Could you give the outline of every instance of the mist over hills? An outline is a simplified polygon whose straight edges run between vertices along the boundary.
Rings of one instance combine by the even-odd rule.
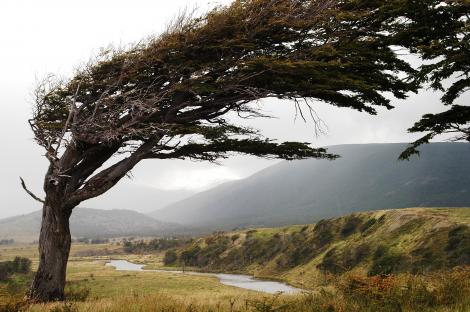
[[[175,234],[177,232],[184,232],[184,228],[175,224],[171,224],[159,221],[140,213],[129,210],[104,210],[85,208],[80,207],[75,209],[71,217],[70,224],[72,237],[104,238],[109,237],[134,236],[149,236]],[[38,239],[39,235],[42,214],[42,210],[23,215],[0,220],[0,238],[11,238],[20,241],[30,242]]]
[[[142,185],[130,184],[123,180],[123,183],[119,183],[107,192],[98,197],[86,201],[81,204],[86,207],[102,208],[109,209],[127,210],[129,209],[144,213],[161,208],[173,203],[184,199],[196,193],[187,189],[171,190],[164,190]]]
[[[313,159],[280,163],[242,180],[226,183],[207,191],[197,194],[159,210],[154,211],[150,215],[162,221],[171,222],[214,229],[227,229],[235,227],[258,226],[268,226],[311,223],[323,218],[335,217],[357,211],[411,207],[470,207],[470,145],[466,143],[434,143],[421,147],[421,157],[415,157],[409,161],[397,161],[399,155],[407,144],[364,144],[331,146],[328,151],[342,155],[339,159],[332,161]]]

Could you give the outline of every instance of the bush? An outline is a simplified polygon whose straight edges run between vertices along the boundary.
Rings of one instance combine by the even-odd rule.
[[[363,233],[369,230],[373,225],[377,223],[377,219],[373,218],[371,218],[366,222],[361,225],[359,229],[361,233]]]
[[[198,255],[201,250],[200,246],[195,245],[197,246],[192,246],[189,248],[183,251],[180,256],[180,261],[185,265],[194,266],[198,266]]]
[[[344,237],[346,237],[354,233],[358,227],[362,222],[362,220],[356,216],[351,216],[347,218],[347,219],[341,230],[341,235]]]
[[[446,249],[448,256],[449,262],[451,266],[464,265],[470,265],[470,227],[466,225],[460,225],[449,231],[448,236],[448,243]]]
[[[173,238],[158,238],[147,241],[139,240],[141,241],[133,241],[127,240],[123,241],[123,251],[127,253],[135,253],[154,252],[163,251],[174,248],[178,247],[182,247],[190,243],[192,241],[185,239]]]
[[[338,252],[336,248],[333,248],[327,252],[323,258],[322,262],[318,265],[318,268],[324,271],[335,274],[342,273],[346,270],[343,266],[339,258],[339,256]]]
[[[1,240],[0,241],[0,245],[10,245],[14,243],[14,240],[12,239],[3,239]]]
[[[239,239],[240,237],[240,235],[239,234],[235,234],[231,236],[231,239],[232,243],[233,243]]]
[[[320,220],[315,226],[314,230],[315,234],[315,242],[320,246],[318,247],[322,247],[329,243],[333,240],[334,236],[331,221],[324,220]]]
[[[163,261],[165,265],[169,265],[173,264],[177,261],[178,257],[176,252],[173,250],[169,250],[165,253]]]
[[[406,259],[403,255],[391,253],[385,246],[381,245],[377,247],[374,256],[372,266],[369,272],[369,276],[378,275],[386,275],[398,272],[404,265]]]
[[[14,257],[16,258],[12,261],[8,261],[0,262],[0,281],[4,281],[7,280],[10,275],[16,273],[23,273],[21,274],[29,273],[31,269],[31,262],[32,261],[27,258],[19,257]]]

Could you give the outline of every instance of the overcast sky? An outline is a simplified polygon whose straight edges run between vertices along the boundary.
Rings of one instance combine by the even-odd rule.
[[[31,112],[31,92],[34,87],[36,77],[41,78],[49,72],[69,76],[74,67],[86,61],[101,48],[110,44],[121,45],[137,41],[150,35],[160,33],[171,18],[186,7],[199,7],[200,11],[231,1],[191,1],[177,0],[167,1],[145,0],[124,1],[120,0],[83,1],[49,0],[1,0],[0,6],[0,103],[2,110],[0,117],[0,138],[2,145],[0,156],[0,195],[0,218],[26,213],[41,207],[20,189],[18,176],[23,176],[31,189],[42,194],[42,179],[46,169],[46,162],[42,155],[43,151],[35,145],[27,121]],[[346,109],[339,109],[318,102],[314,108],[327,126],[327,135],[315,137],[313,124],[294,119],[295,112],[292,103],[268,99],[260,103],[265,111],[278,118],[251,122],[251,125],[261,128],[266,136],[283,140],[311,141],[315,146],[323,146],[352,143],[409,142],[417,137],[405,132],[424,112],[437,112],[445,110],[439,101],[440,94],[424,90],[417,95],[412,95],[405,101],[393,101],[397,109],[390,111],[380,111],[379,116],[370,116]],[[188,161],[144,161],[133,172],[134,179],[120,182],[132,187],[141,186],[170,190],[182,189],[198,191],[228,180],[242,178],[277,162],[245,157],[235,157],[222,162],[220,166]],[[105,200],[95,199],[91,207],[109,209],[120,199],[116,191],[106,195]],[[129,209],[144,210],[139,207],[128,207]],[[468,96],[458,102],[468,100]]]

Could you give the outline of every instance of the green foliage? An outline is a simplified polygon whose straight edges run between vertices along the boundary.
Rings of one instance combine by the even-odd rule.
[[[402,29],[402,33],[398,36],[405,46],[409,47],[412,51],[420,53],[424,60],[431,61],[422,65],[416,73],[416,79],[418,83],[428,82],[434,90],[443,91],[442,102],[447,105],[451,105],[450,109],[441,113],[424,115],[408,132],[425,132],[426,135],[414,142],[401,154],[400,158],[408,159],[415,154],[419,154],[417,147],[423,144],[429,143],[432,138],[441,134],[448,133],[454,134],[454,139],[470,141],[470,106],[453,104],[462,94],[470,89],[470,28],[469,20],[470,6],[466,0],[455,0],[447,1],[445,5],[441,5],[441,1],[437,0],[427,1],[405,2],[401,9],[410,13],[406,14],[412,22]],[[415,12],[412,5],[418,5]]]
[[[332,226],[333,225],[331,221],[327,220],[320,220],[315,226],[314,230],[315,236],[315,240],[319,245],[321,247],[331,242],[334,238],[334,236]]]
[[[377,219],[373,218],[368,219],[366,222],[361,225],[359,229],[361,233],[366,234],[371,228],[371,227],[377,223]]]
[[[222,116],[232,111],[244,116],[265,117],[260,111],[248,104],[259,99],[270,97],[291,100],[299,111],[303,102],[308,113],[312,112],[308,103],[311,99],[376,115],[376,107],[394,108],[384,93],[390,93],[397,98],[405,98],[410,91],[417,91],[417,84],[405,79],[416,71],[398,56],[391,44],[401,44],[392,36],[402,25],[396,22],[405,12],[391,8],[387,1],[326,1],[316,2],[256,0],[237,0],[225,7],[218,7],[202,17],[183,16],[162,35],[125,50],[108,49],[71,79],[63,81],[46,81],[38,87],[35,111],[31,123],[38,143],[57,152],[61,146],[64,131],[70,133],[78,148],[88,151],[98,144],[108,145],[106,159],[112,156],[122,146],[134,153],[139,145],[135,142],[155,142],[142,158],[187,158],[214,160],[231,152],[245,153],[263,157],[294,159],[312,157],[333,159],[334,155],[327,154],[325,150],[312,148],[307,143],[293,142],[275,143],[262,137],[252,129],[229,124]],[[175,136],[199,136],[205,140],[188,140],[186,144],[174,145],[162,143]],[[74,103],[81,103],[80,109],[71,110],[70,102],[73,98]],[[403,5],[398,0],[393,5]]]
[[[390,252],[389,248],[383,245],[379,245],[374,253],[372,265],[368,273],[370,276],[379,275],[386,275],[398,272],[405,264],[406,259],[404,255]]]
[[[363,243],[356,246],[350,246],[348,248],[341,250],[334,248],[330,249],[324,256],[321,263],[317,267],[324,271],[335,274],[343,273],[348,271],[352,269],[367,258],[370,252],[370,245]]]
[[[178,259],[178,257],[177,253],[173,250],[169,250],[167,251],[166,251],[163,259],[163,263],[166,265],[170,265],[175,263]]]
[[[239,239],[240,237],[240,235],[239,234],[236,234],[232,235],[230,239],[231,239],[232,243],[233,243]]]
[[[341,264],[338,258],[337,250],[334,248],[332,248],[325,254],[322,261],[318,266],[321,270],[330,272],[331,273],[335,274],[343,272],[347,270]]]
[[[217,232],[210,236],[195,241],[187,246],[175,249],[179,263],[202,268],[207,270],[240,272],[270,274],[289,275],[297,276],[302,279],[304,267],[315,267],[323,272],[340,275],[344,274],[354,269],[367,269],[369,275],[383,275],[407,272],[424,274],[467,264],[469,254],[468,249],[469,230],[463,215],[468,215],[468,210],[464,209],[454,215],[463,221],[463,225],[455,224],[451,226],[435,228],[435,222],[442,222],[442,216],[455,210],[431,209],[421,209],[417,208],[379,212],[359,213],[349,216],[319,221],[315,226],[300,226],[284,228],[250,230],[243,232],[229,233]]]
[[[148,241],[140,240],[139,241],[125,240],[123,243],[123,251],[127,253],[136,253],[153,252],[164,251],[172,248],[184,246],[190,243],[190,239],[178,238],[157,238]]]
[[[448,236],[448,243],[446,247],[446,251],[448,252],[448,260],[452,266],[463,265],[470,265],[470,227],[466,225],[461,225],[449,231]]]
[[[83,237],[79,237],[73,240],[76,241],[74,242],[89,244],[104,244],[109,242],[109,239],[103,238],[91,238]]]
[[[187,249],[183,250],[180,256],[180,261],[185,265],[193,266],[197,266],[199,265],[198,256],[201,249],[202,248],[197,245],[193,246],[191,246]]]
[[[354,233],[360,225],[361,225],[362,221],[359,217],[352,215],[347,218],[345,223],[342,229],[341,230],[341,235],[344,237],[346,237]]]
[[[27,258],[19,257],[15,257],[13,261],[8,261],[0,262],[0,281],[4,281],[8,279],[8,278],[11,274],[18,273],[22,274],[29,273],[31,269],[31,260]]]

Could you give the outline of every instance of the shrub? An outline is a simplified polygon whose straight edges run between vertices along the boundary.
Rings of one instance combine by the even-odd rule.
[[[29,273],[31,269],[31,262],[32,261],[27,258],[19,257],[14,257],[16,258],[12,261],[8,261],[0,262],[0,281],[4,281],[7,280],[10,275],[16,273],[23,273],[21,274]]]
[[[470,227],[466,225],[460,225],[449,231],[448,236],[448,243],[446,247],[446,250],[448,254],[448,258],[451,266],[464,265],[470,265]]]
[[[256,232],[257,234],[257,230],[253,229],[254,230],[248,230],[246,233],[247,238],[254,235]]]
[[[233,243],[239,239],[240,237],[240,235],[239,234],[235,234],[231,236],[231,239],[232,243]]]
[[[377,223],[377,219],[373,218],[371,218],[366,222],[362,224],[359,228],[360,232],[363,233],[369,230],[373,225]]]
[[[0,245],[10,245],[14,243],[15,242],[14,239],[1,239],[0,241]]]
[[[364,243],[357,246],[354,246],[344,251],[343,250],[342,262],[342,266],[348,270],[350,270],[356,266],[361,262],[369,255],[370,249],[369,245],[368,245]]]
[[[347,218],[347,219],[341,230],[341,235],[344,237],[346,237],[350,235],[355,232],[358,227],[362,222],[362,221],[359,217],[355,216],[351,216]]]
[[[400,268],[404,266],[405,259],[404,255],[391,253],[385,246],[379,245],[374,254],[372,266],[369,272],[369,276],[378,275],[385,275],[398,272]]]
[[[177,261],[178,257],[176,252],[173,250],[169,250],[165,253],[163,261],[165,265],[169,265],[173,264]]]
[[[198,255],[201,249],[200,247],[196,245],[197,246],[192,246],[181,253],[180,258],[183,264],[191,266],[197,266],[198,264]]]
[[[141,241],[133,241],[127,240],[123,241],[123,251],[127,253],[140,253],[160,251],[164,251],[173,248],[178,247],[182,247],[192,242],[186,239],[173,238],[157,238],[147,241],[139,240]]]
[[[327,252],[323,258],[322,262],[318,265],[318,268],[324,271],[335,274],[344,272],[345,270],[339,258],[339,254],[336,248],[332,248]]]
[[[315,235],[315,241],[320,247],[324,246],[332,241],[334,237],[333,232],[331,221],[321,220],[316,224],[314,229]]]

